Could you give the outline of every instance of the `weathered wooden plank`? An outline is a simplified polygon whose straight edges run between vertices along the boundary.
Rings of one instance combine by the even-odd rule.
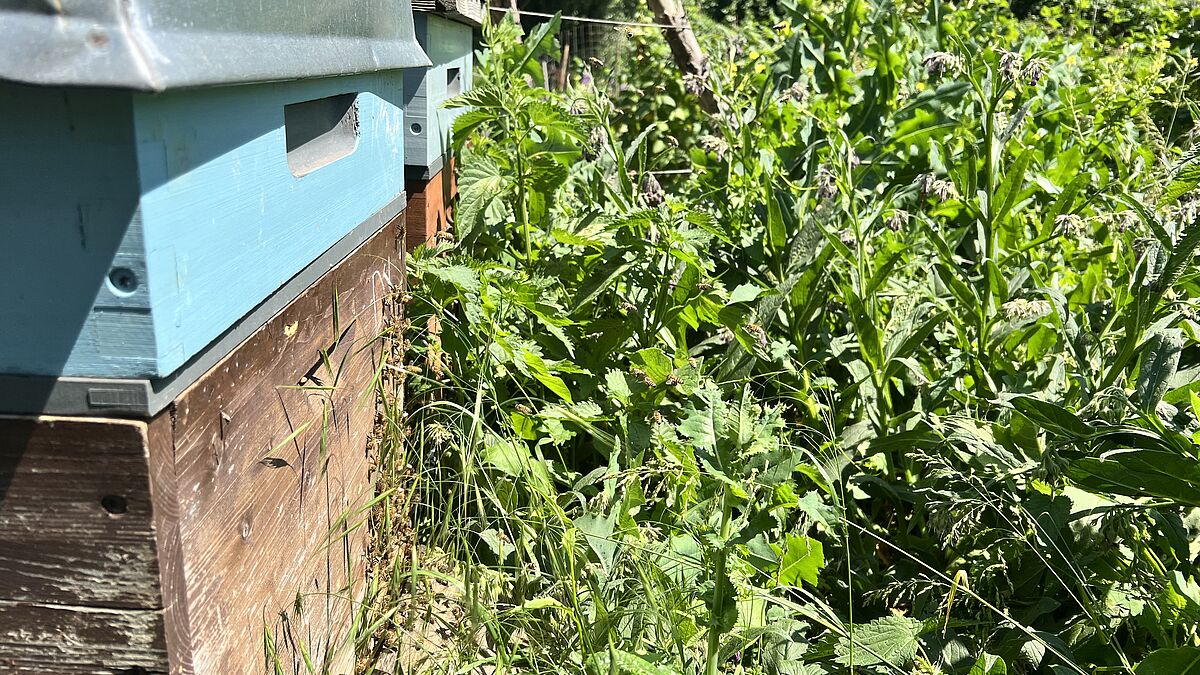
[[[409,181],[406,186],[409,196],[406,212],[405,249],[410,251],[421,245],[432,245],[438,233],[447,231],[449,223],[447,206],[451,197],[450,192],[453,182],[453,166],[443,169],[426,181]],[[446,184],[448,176],[450,185]]]
[[[61,418],[0,417],[0,600],[112,608],[157,608],[161,606],[151,511],[147,451],[147,423],[137,421]],[[0,632],[13,629],[0,619]]]
[[[349,673],[353,654],[348,649],[332,655],[350,620],[352,583],[361,579],[364,528],[347,534],[355,522],[341,523],[342,516],[371,498],[366,459],[366,438],[374,418],[374,391],[370,386],[378,359],[377,335],[383,330],[382,301],[398,281],[396,220],[325,276],[175,401],[175,472],[192,662],[195,673],[241,673],[262,666],[264,623],[270,628],[286,672],[291,672],[301,645],[316,662],[327,660]]]
[[[161,610],[106,609],[91,607],[0,601],[0,672],[10,675],[167,675],[168,661],[163,638],[163,614]]]

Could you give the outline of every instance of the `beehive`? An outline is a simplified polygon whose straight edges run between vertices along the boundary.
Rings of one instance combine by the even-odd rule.
[[[483,18],[480,0],[415,0],[414,5],[414,19],[417,39],[430,58],[431,64],[428,68],[407,70],[405,81],[406,160],[409,180],[428,180],[441,171],[448,156],[448,141],[453,121],[464,110],[442,108],[445,101],[469,90],[472,85],[474,30]]]
[[[324,254],[340,246],[342,256],[404,209],[404,69],[430,63],[415,38],[409,3],[361,0],[335,11],[322,3],[266,3],[230,6],[219,12],[157,0],[134,2],[127,17],[109,3],[81,1],[59,15],[34,12],[15,0],[0,0],[0,118],[11,121],[0,129],[0,204],[0,260],[15,283],[0,299],[0,362],[0,411],[119,414],[139,410],[151,415],[185,384],[175,375],[190,363],[195,377],[237,344],[237,339],[220,340],[241,322],[241,338],[304,289],[304,283],[279,292]],[[171,378],[176,390],[161,395]]]

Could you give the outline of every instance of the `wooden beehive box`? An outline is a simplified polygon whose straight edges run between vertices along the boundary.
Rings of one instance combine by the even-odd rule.
[[[472,85],[474,30],[482,20],[482,6],[479,0],[414,0],[414,17],[417,38],[433,64],[426,68],[408,70],[405,77],[406,160],[409,180],[429,180],[441,171],[447,157],[449,135],[454,120],[463,110],[442,108],[445,101],[469,90]]]
[[[362,579],[363,506],[372,496],[365,442],[373,424],[385,299],[398,283],[405,198],[404,69],[430,63],[415,39],[409,0],[353,0],[333,6],[314,0],[207,5],[166,0],[79,0],[67,6],[0,2],[0,186],[0,260],[14,282],[0,298],[0,636],[0,673],[170,675],[278,672],[304,672],[306,659],[334,674],[352,672],[353,645],[345,642]]]

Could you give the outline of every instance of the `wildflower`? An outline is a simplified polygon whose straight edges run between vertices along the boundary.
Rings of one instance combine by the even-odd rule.
[[[818,194],[823,199],[831,199],[837,196],[838,192],[838,188],[835,177],[830,169],[826,166],[821,166],[818,172],[817,181]]]
[[[1042,300],[1030,300],[1018,298],[1005,303],[1001,307],[1001,312],[1008,321],[1021,321],[1039,318],[1047,315],[1052,311],[1049,302]]]
[[[641,186],[641,191],[647,204],[653,208],[665,202],[665,192],[655,177],[650,173],[645,173]]]
[[[591,132],[587,140],[582,149],[583,158],[587,161],[595,161],[599,156],[601,151],[607,144],[607,134],[602,126],[596,126]]]
[[[942,52],[938,51],[932,53],[925,58],[922,63],[930,77],[940,77],[948,73],[953,74],[959,72],[963,66],[963,61],[961,57],[947,52]]]
[[[807,85],[802,80],[798,80],[782,93],[782,99],[786,102],[791,102],[802,103],[807,99],[808,93]]]
[[[1088,230],[1082,218],[1075,214],[1061,214],[1055,218],[1055,226],[1061,229],[1063,235],[1075,238],[1088,234]]]
[[[1039,58],[1031,60],[1025,64],[1022,73],[1032,87],[1038,85],[1049,69],[1049,63],[1044,59]]]
[[[1020,55],[1014,52],[1002,49],[999,49],[1000,58],[999,63],[1001,72],[1004,79],[1010,82],[1016,82],[1022,75],[1023,61]]]
[[[723,159],[725,155],[729,152],[730,148],[729,144],[722,138],[714,135],[705,135],[699,139],[699,145],[707,152],[713,153],[717,155],[718,159]]]
[[[580,78],[580,84],[582,88],[587,89],[591,88],[594,82],[593,77],[590,70],[585,68]]]
[[[950,198],[954,191],[953,184],[945,180],[937,179],[935,175],[931,173],[928,173],[919,175],[915,182],[922,196],[926,196],[933,195],[939,202],[943,202]]]
[[[894,232],[898,232],[904,229],[908,224],[911,215],[906,211],[899,209],[894,209],[886,221],[887,228]]]
[[[686,91],[691,94],[697,95],[703,92],[707,87],[704,77],[693,73],[687,73],[683,79]]]

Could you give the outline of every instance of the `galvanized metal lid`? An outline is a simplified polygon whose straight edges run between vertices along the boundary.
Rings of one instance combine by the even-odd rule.
[[[483,3],[479,0],[413,0],[413,11],[421,11],[435,13],[475,26],[481,25],[483,17]]]
[[[410,0],[261,0],[255,3],[244,0],[0,0],[0,79],[47,85],[86,85],[158,91],[172,88],[306,78],[430,65],[430,61],[415,39]]]

